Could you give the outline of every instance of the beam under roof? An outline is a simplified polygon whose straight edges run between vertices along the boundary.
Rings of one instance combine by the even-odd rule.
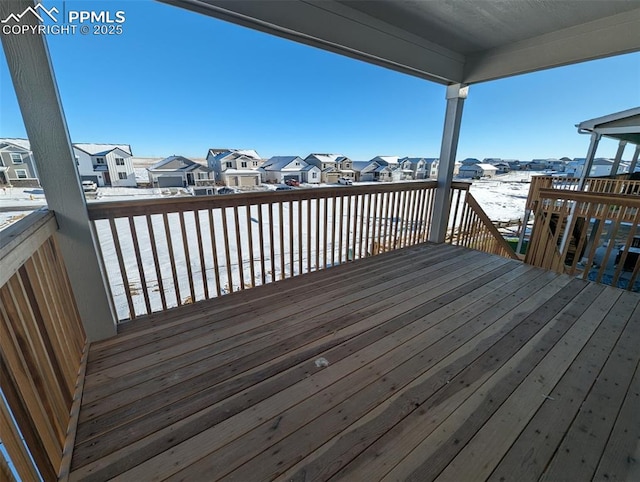
[[[485,0],[326,0],[158,0],[177,6],[412,75],[445,84],[457,83],[470,84],[620,54],[640,51],[640,38],[637,27],[640,23],[640,2],[636,0],[502,0],[498,1]]]

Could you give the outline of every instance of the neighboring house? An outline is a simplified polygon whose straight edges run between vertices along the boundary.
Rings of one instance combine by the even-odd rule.
[[[504,174],[509,173],[511,169],[510,168],[509,164],[506,162],[497,162],[492,164],[497,170],[497,174]]]
[[[264,182],[283,183],[288,180],[293,179],[303,182],[303,170],[308,164],[298,156],[275,156],[265,161],[265,162],[260,169],[263,174],[263,178]]]
[[[261,183],[261,173],[259,169],[264,162],[255,150],[223,149],[209,149],[206,159],[208,167],[213,171],[216,181],[227,186],[243,187],[256,186]]]
[[[344,177],[355,181],[355,172],[353,169],[353,161],[345,156],[334,154],[325,154],[315,153],[308,156],[304,159],[305,163],[318,167],[321,171],[321,182],[326,183],[334,183],[338,182],[338,179]]]
[[[405,157],[398,160],[402,170],[410,170],[412,179],[426,179],[426,171],[425,166],[426,164],[424,158],[415,158]]]
[[[321,180],[321,176],[322,172],[316,165],[309,164],[301,169],[301,182],[313,184],[318,184]]]
[[[497,174],[497,168],[490,164],[484,164],[463,164],[459,169],[459,177],[466,178],[493,177]]]
[[[505,159],[504,162],[505,162],[509,165],[509,169],[512,171],[519,170],[523,169],[522,168],[520,161],[516,159]]]
[[[35,162],[30,147],[29,141],[25,139],[18,139],[9,138],[5,139],[0,139],[0,186],[9,185],[25,187],[39,187],[39,182]]]
[[[124,144],[103,144],[75,143],[73,147],[79,174],[82,180],[92,180],[99,186],[130,187],[136,187],[137,183],[132,158],[131,146]]]
[[[549,169],[548,159],[534,159],[529,162],[528,163],[528,169],[534,171],[539,171]]]
[[[200,183],[206,183],[213,180],[213,171],[208,167],[182,156],[177,156],[173,155],[148,168],[149,178],[149,183],[154,187],[181,187],[194,186]]]
[[[590,172],[587,177],[598,177],[609,176],[614,163],[613,159],[599,158],[594,158]],[[585,158],[575,158],[572,162],[567,163],[565,171],[566,175],[572,177],[580,177],[584,168]],[[628,166],[621,165],[618,169],[618,173],[622,173],[628,170]]]
[[[407,180],[416,179],[416,173],[414,170],[414,166],[408,158],[404,158],[399,160],[398,164],[398,168],[394,172],[395,176],[394,177],[394,181],[396,177],[400,180]],[[422,161],[422,167],[425,165]]]
[[[462,166],[469,165],[477,164],[481,164],[481,161],[475,158],[467,158],[463,160],[462,159],[461,164]]]
[[[353,167],[355,171],[355,180],[364,182],[369,181],[382,181],[387,182],[393,180],[392,169],[390,166],[385,163],[380,162],[380,160],[377,161],[373,159],[365,162],[354,162]]]

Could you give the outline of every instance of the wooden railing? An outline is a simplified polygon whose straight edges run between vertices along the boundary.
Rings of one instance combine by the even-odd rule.
[[[89,204],[89,214],[97,232],[119,318],[123,320],[240,290],[340,264],[356,259],[423,242],[428,240],[435,182],[424,181],[360,186],[351,186],[201,197],[100,203]]]
[[[618,194],[636,195],[640,197],[640,181],[628,179],[629,175],[620,175],[615,178],[602,177],[596,178],[586,178],[585,185],[583,191],[588,192]],[[529,192],[525,208],[531,210],[535,210],[535,203],[540,197],[539,195],[540,189],[555,189],[573,191],[577,191],[578,189],[580,178],[576,177],[567,177],[545,176],[532,176]]]
[[[519,259],[511,247],[506,241],[478,203],[469,192],[470,184],[462,182],[454,182],[452,186],[451,199],[451,212],[448,231],[445,242],[515,259]]]
[[[75,415],[79,407],[81,372],[86,351],[85,335],[55,237],[57,226],[54,213],[39,210],[6,229],[0,235],[0,382],[0,438],[21,480],[56,480],[66,472],[73,436]],[[7,470],[0,466],[0,473]]]
[[[640,197],[623,194],[610,194],[587,192],[574,192],[565,190],[541,188],[539,192],[539,199],[535,213],[536,218],[525,262],[539,267],[580,276],[584,279],[588,279],[636,291],[640,290],[639,276],[640,268]]]

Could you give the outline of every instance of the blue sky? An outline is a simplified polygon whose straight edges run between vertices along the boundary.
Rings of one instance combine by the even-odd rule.
[[[254,148],[264,157],[322,152],[341,153],[359,161],[381,155],[438,157],[445,105],[443,86],[148,0],[115,0],[104,2],[68,0],[66,9],[125,10],[124,34],[117,36],[47,36],[72,141],[130,143],[136,156],[162,157],[174,154],[203,158],[210,147]],[[585,155],[589,138],[577,134],[575,123],[640,105],[640,52],[471,86],[465,106],[458,157],[495,157],[523,159]],[[0,50],[0,137],[26,137],[4,57]],[[611,141],[602,143],[598,155],[613,156],[617,145]],[[44,5],[61,7],[62,1],[43,1]]]

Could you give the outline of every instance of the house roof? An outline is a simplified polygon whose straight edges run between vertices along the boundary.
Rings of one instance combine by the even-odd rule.
[[[27,139],[15,138],[0,138],[0,143],[6,143],[26,150],[30,150],[30,143]]]
[[[620,140],[624,140],[637,145],[640,144],[640,107],[630,109],[582,122],[576,126],[579,133],[587,133],[596,132],[608,137]]]
[[[373,162],[371,161],[354,161],[353,163],[353,167],[354,171],[361,171]]]
[[[218,149],[210,148],[207,153],[207,157],[211,156],[217,159],[223,159],[230,156],[234,158],[238,158],[243,156],[257,160],[262,160],[256,150],[250,149]]]
[[[472,2],[467,0],[428,1],[364,0],[293,0],[276,2],[213,0],[158,0],[224,20],[419,77],[445,84],[459,83],[470,84],[640,50],[640,38],[637,27],[640,22],[640,6],[637,0],[565,0],[561,1],[511,0]]]
[[[127,153],[131,155],[132,151],[131,146],[127,144],[109,144],[87,143],[74,143],[72,146],[88,154],[93,156],[98,155],[105,155],[115,149],[118,148]]]
[[[164,159],[156,164],[147,169],[151,171],[156,170],[189,172],[196,170],[201,170],[205,172],[212,172],[212,169],[195,162],[182,156],[175,156],[175,155]]]
[[[330,154],[312,153],[304,159],[308,159],[310,157],[314,157],[319,161],[323,163],[333,163],[337,162],[341,159],[345,159],[345,157],[341,155],[335,154]]]
[[[307,165],[300,170],[305,171],[309,171],[315,169],[316,169],[319,171],[321,170],[316,166],[312,164],[309,164]]]
[[[305,162],[298,156],[274,156],[266,161],[262,166],[263,169],[268,170],[274,171],[281,170],[293,161],[297,160],[301,163],[301,167],[307,166]]]

